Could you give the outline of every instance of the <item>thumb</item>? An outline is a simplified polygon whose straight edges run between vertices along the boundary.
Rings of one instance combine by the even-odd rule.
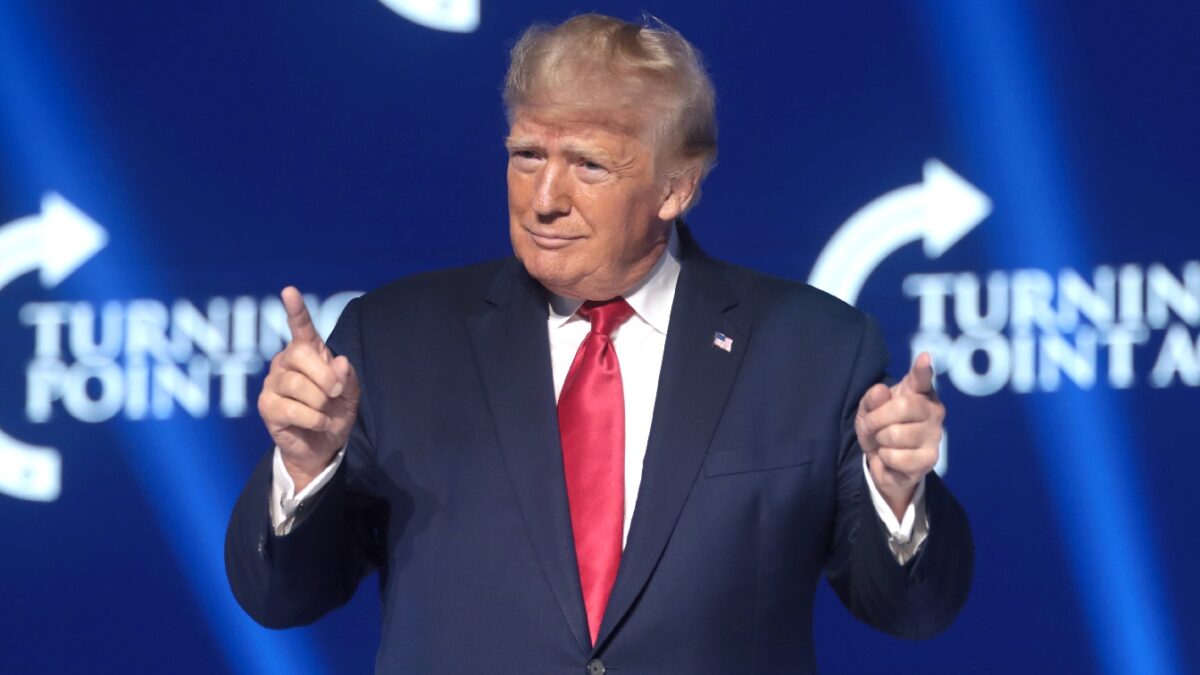
[[[859,408],[855,421],[856,435],[861,448],[869,455],[875,453],[879,450],[879,444],[876,440],[875,436],[867,422],[867,415],[892,399],[892,392],[887,386],[881,383],[877,383],[867,390],[860,400]]]
[[[877,409],[892,398],[892,394],[889,388],[882,383],[871,386],[863,396],[860,401],[859,414],[864,415],[872,411]]]
[[[344,356],[338,356],[333,360],[331,364],[342,388],[341,398],[352,404],[357,404],[360,398],[360,385],[355,371],[348,359]]]

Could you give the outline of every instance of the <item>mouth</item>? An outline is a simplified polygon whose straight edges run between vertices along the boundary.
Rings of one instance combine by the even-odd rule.
[[[553,250],[566,247],[577,241],[582,240],[583,236],[572,236],[546,232],[536,232],[527,228],[525,229],[534,243],[540,248]]]

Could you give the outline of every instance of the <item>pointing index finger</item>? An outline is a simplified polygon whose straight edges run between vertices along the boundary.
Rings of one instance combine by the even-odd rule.
[[[287,316],[287,322],[292,335],[293,341],[315,344],[321,344],[321,340],[316,330],[299,290],[293,286],[287,286],[281,293],[281,297]]]
[[[933,392],[933,383],[934,375],[931,355],[927,352],[922,352],[916,359],[905,379],[908,389],[915,393],[928,394]]]

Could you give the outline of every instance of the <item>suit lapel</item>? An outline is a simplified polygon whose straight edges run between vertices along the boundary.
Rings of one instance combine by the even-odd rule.
[[[542,289],[514,259],[499,271],[486,297],[490,307],[467,320],[477,363],[507,471],[532,544],[542,568],[573,635],[584,652],[591,648],[574,551],[560,446],[547,331],[547,300]]]
[[[716,263],[703,255],[681,226],[683,242],[682,265],[674,299],[652,423],[635,511],[614,589],[610,597],[596,645],[600,647],[629,610],[647,582],[663,552],[697,476],[734,381],[749,336],[750,324],[738,309],[738,294],[726,281]],[[716,331],[734,339],[730,352],[713,345]]]

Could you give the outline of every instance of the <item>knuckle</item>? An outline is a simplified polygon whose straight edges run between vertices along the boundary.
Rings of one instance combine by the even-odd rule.
[[[261,406],[263,420],[273,423],[286,425],[289,421],[286,412],[286,410],[282,404],[282,400],[277,397],[270,397],[262,401]]]
[[[890,460],[889,464],[891,468],[901,473],[906,474],[910,473],[912,461],[911,452],[903,450],[892,449],[890,456]]]
[[[938,444],[938,428],[925,426],[915,431],[913,439],[913,447],[925,449],[932,448],[936,448]]]
[[[893,471],[897,470],[898,460],[895,449],[890,447],[882,448],[881,449],[879,454],[884,466]]]
[[[935,428],[931,441],[936,453],[944,437],[944,427],[939,424]]]
[[[269,376],[268,379],[270,384],[269,389],[272,393],[281,394],[287,391],[288,381],[291,371],[284,370]],[[264,388],[267,388],[267,381],[264,381]]]
[[[914,429],[908,439],[908,447],[913,448],[924,448],[928,443],[928,435],[925,429]]]
[[[869,424],[866,424],[866,420],[859,418],[858,422],[854,423],[854,432],[864,441],[875,436],[874,432],[872,432]]]
[[[894,430],[890,427],[886,427],[874,433],[875,435],[875,440],[880,446],[889,447],[889,448],[894,445],[893,440]]]
[[[892,469],[896,469],[897,462],[896,451],[890,447],[881,447],[879,451],[879,456],[884,465],[885,466]]]
[[[282,363],[288,370],[292,370],[301,367],[306,357],[306,350],[304,345],[294,342],[290,342],[285,349]]]
[[[296,354],[305,352],[310,350],[310,345],[305,341],[293,338],[288,341],[285,350],[290,354]]]
[[[877,433],[877,438],[881,446],[885,446],[894,449],[896,445],[895,430],[888,426]]]
[[[929,461],[926,453],[914,452],[910,452],[910,456],[907,460],[906,473],[915,476],[923,475],[932,465]]]
[[[340,380],[335,371],[330,367],[326,366],[321,372],[320,388],[321,388],[323,392],[329,392],[338,384]]]
[[[944,421],[946,417],[946,410],[944,405],[938,404],[933,407],[932,417],[934,421],[938,423],[939,427]]]
[[[319,384],[323,390],[327,391],[331,388],[338,382],[338,378],[335,372],[330,368],[326,367],[321,369],[319,376]]]
[[[288,355],[289,362],[297,363],[309,358],[312,353],[311,347],[305,343],[293,341],[288,344],[286,351]]]
[[[280,388],[290,393],[295,393],[300,391],[303,385],[304,376],[295,371],[289,371],[281,377]]]
[[[937,463],[940,457],[940,453],[936,445],[927,450],[922,456],[922,465],[931,470]]]
[[[293,424],[298,425],[302,425],[304,414],[304,407],[299,403],[295,401],[287,401],[284,405],[284,409],[285,417]]]

